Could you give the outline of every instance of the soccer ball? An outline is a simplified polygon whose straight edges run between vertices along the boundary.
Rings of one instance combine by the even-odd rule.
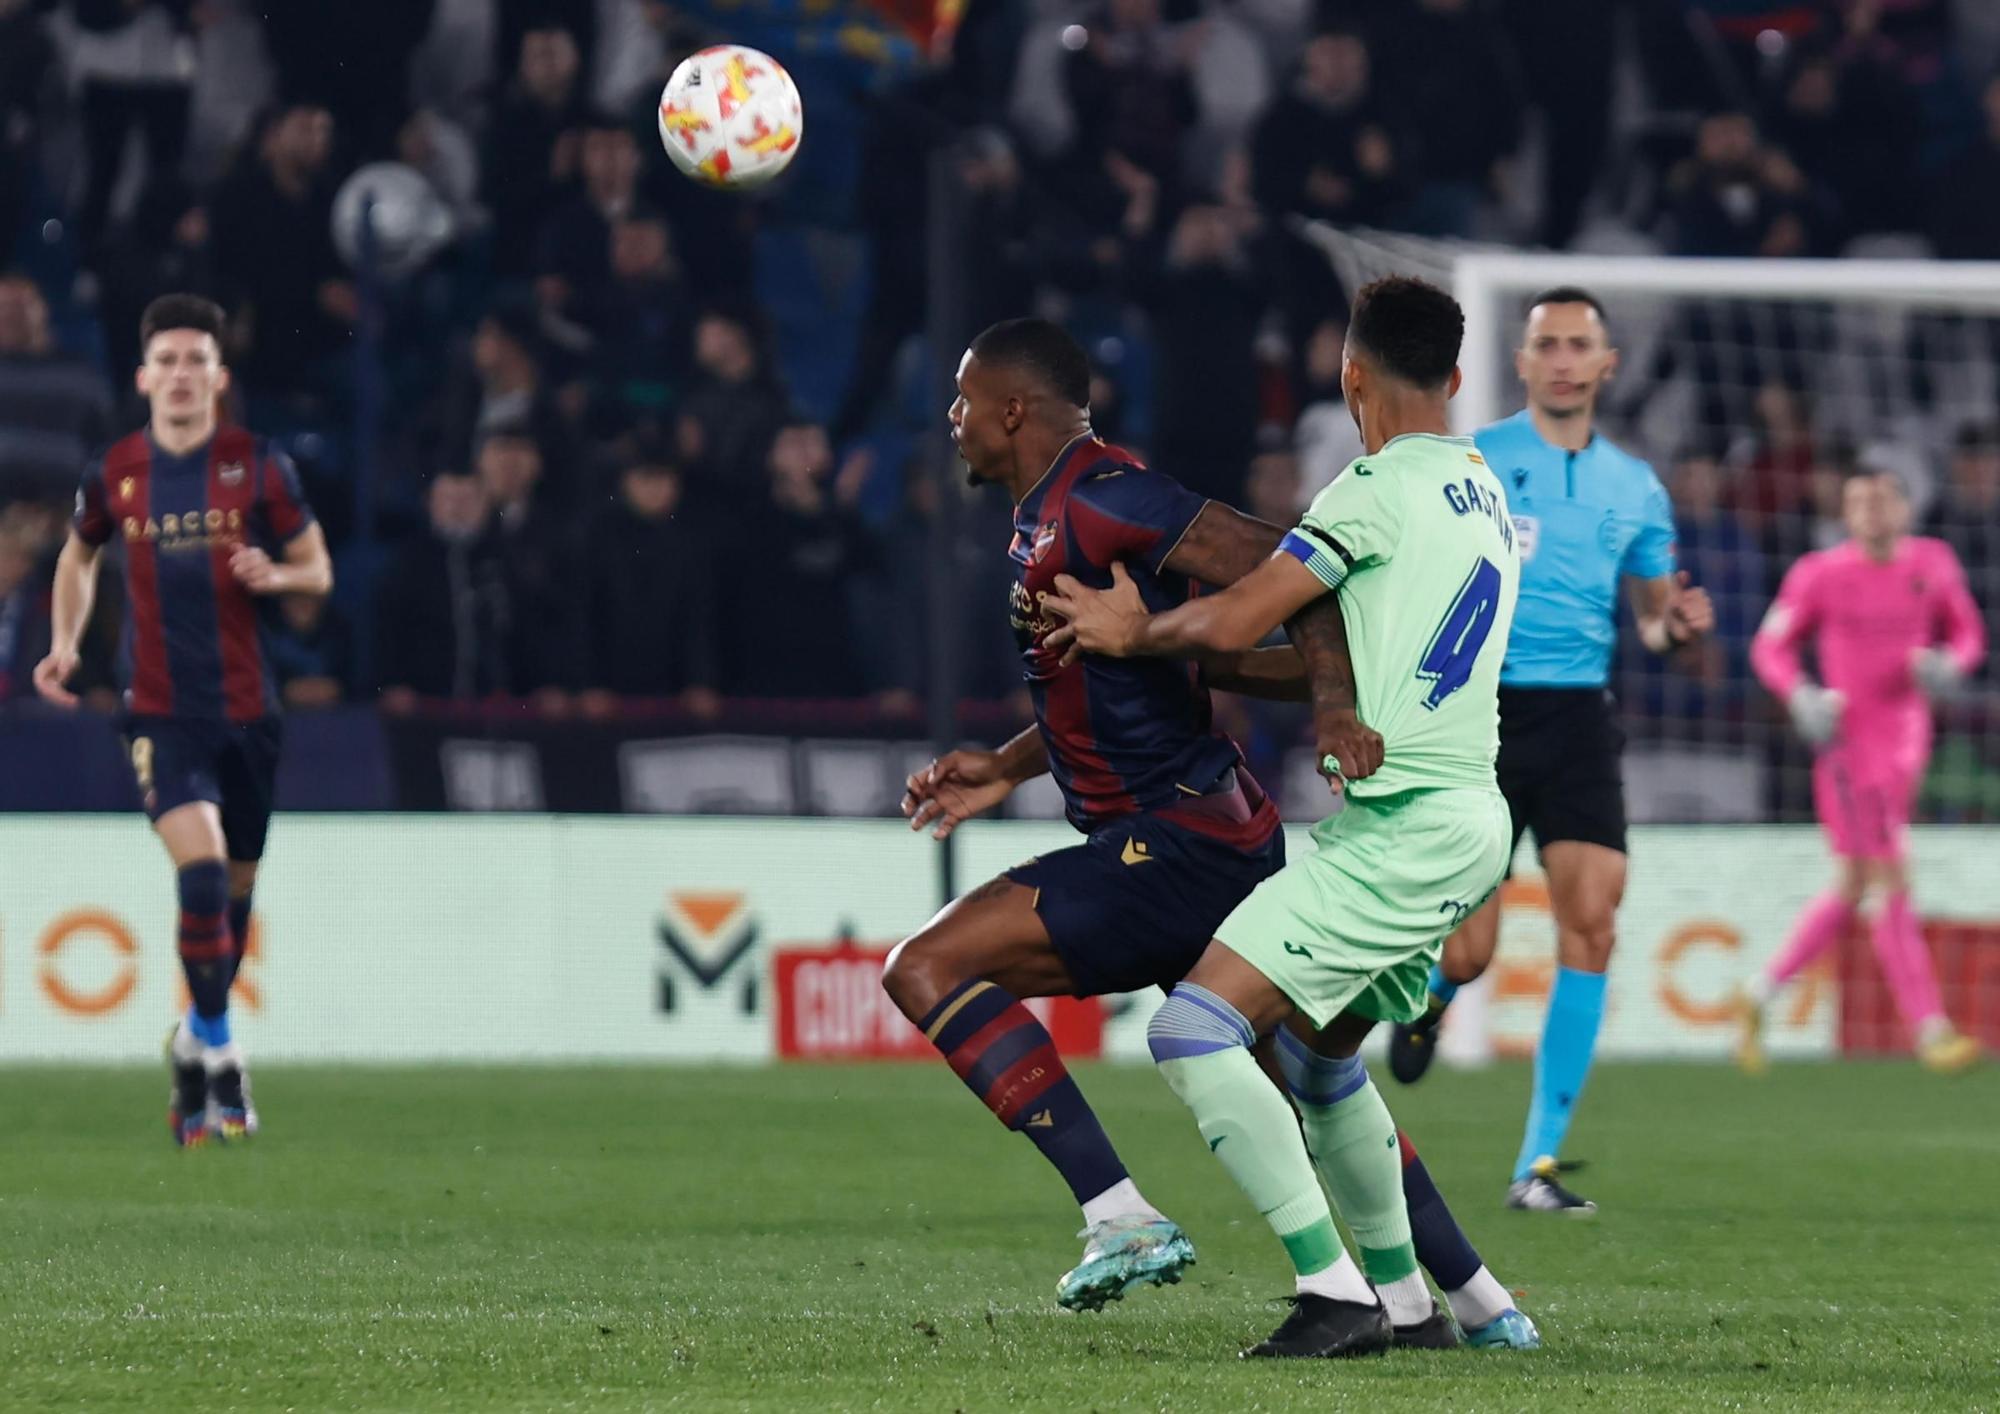
[[[658,116],[659,135],[669,156],[682,173],[709,186],[744,190],[767,183],[786,169],[797,152],[803,133],[802,103],[787,71],[767,54],[745,46],[725,45],[700,50],[678,65],[662,93]]]

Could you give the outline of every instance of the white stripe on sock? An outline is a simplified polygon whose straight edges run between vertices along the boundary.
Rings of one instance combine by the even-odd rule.
[[[1312,1294],[1367,1305],[1379,1304],[1375,1294],[1350,1254],[1343,1251],[1335,1263],[1319,1272],[1297,1277],[1297,1289],[1300,1294]]]
[[[1421,1270],[1410,1273],[1405,1277],[1378,1287],[1380,1298],[1388,1313],[1392,1324],[1399,1326],[1416,1325],[1429,1318],[1436,1307]]]
[[[1163,1216],[1145,1200],[1132,1180],[1128,1177],[1082,1204],[1082,1215],[1087,1227],[1112,1218],[1134,1215],[1157,1219]]]
[[[1446,1293],[1446,1299],[1454,1316],[1463,1328],[1470,1330],[1489,1324],[1514,1306],[1511,1295],[1483,1264],[1464,1286]]]

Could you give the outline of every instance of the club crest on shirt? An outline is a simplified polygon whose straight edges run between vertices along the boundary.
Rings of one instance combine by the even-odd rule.
[[[1031,563],[1039,564],[1053,546],[1058,532],[1058,526],[1054,521],[1042,525],[1036,530],[1031,547]]]
[[[243,482],[246,468],[241,461],[225,463],[219,470],[218,479],[221,485],[234,488]]]
[[[125,476],[120,479],[118,496],[121,501],[130,501],[133,495],[135,487],[135,478],[131,476]]]

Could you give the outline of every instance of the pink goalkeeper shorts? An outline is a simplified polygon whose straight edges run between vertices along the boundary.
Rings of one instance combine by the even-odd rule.
[[[1869,769],[1858,769],[1849,752],[1838,748],[1821,754],[1814,764],[1814,796],[1817,815],[1834,852],[1842,858],[1868,860],[1899,860],[1905,855],[1908,828],[1922,771],[1876,761]]]

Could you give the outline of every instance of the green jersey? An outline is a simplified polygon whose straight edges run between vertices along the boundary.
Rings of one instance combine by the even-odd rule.
[[[1347,787],[1356,800],[1383,797],[1412,789],[1473,786],[1494,789],[1499,733],[1497,690],[1520,580],[1515,533],[1502,487],[1469,438],[1410,433],[1357,460],[1318,495],[1284,545],[1332,590],[1337,590],[1352,653],[1360,719],[1384,737],[1385,761],[1376,775]]]

